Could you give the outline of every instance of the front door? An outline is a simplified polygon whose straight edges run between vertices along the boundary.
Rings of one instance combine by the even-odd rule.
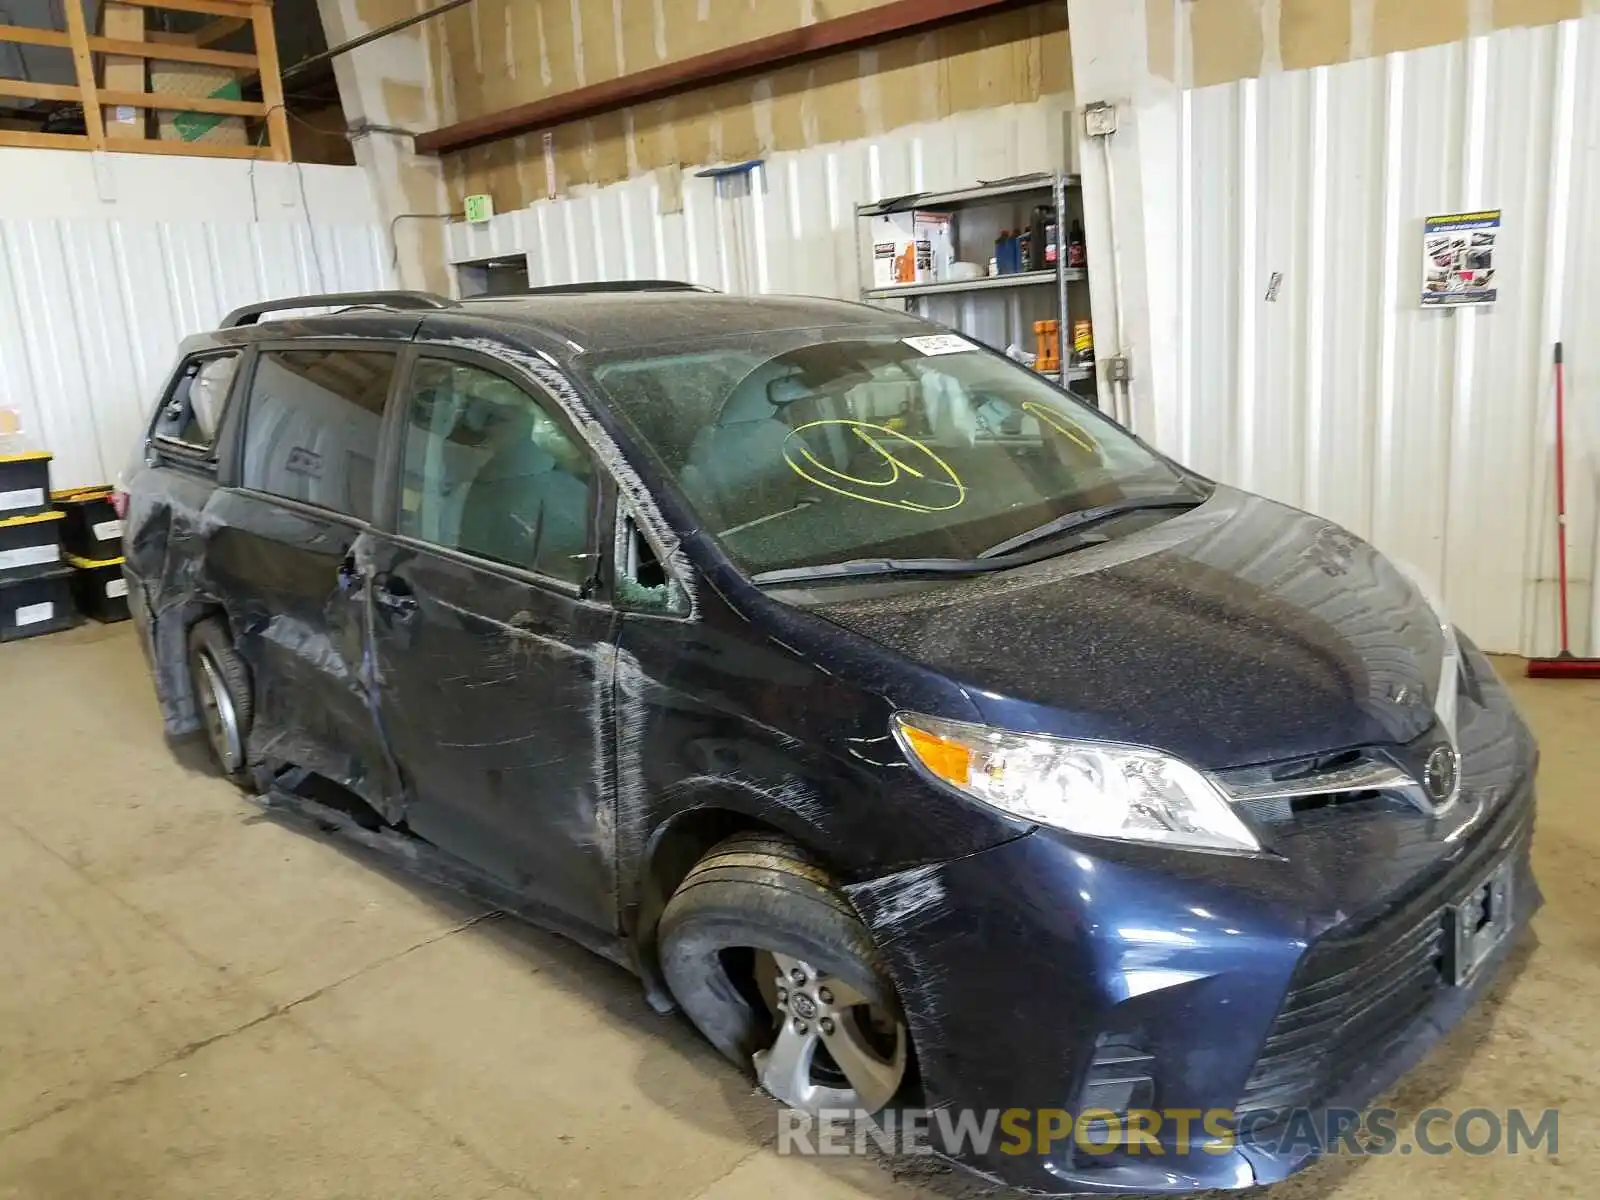
[[[601,474],[554,401],[531,381],[516,379],[484,359],[419,351],[402,409],[393,531],[376,538],[366,571],[371,595],[372,643],[384,729],[408,789],[407,824],[412,831],[526,895],[601,929],[615,929],[613,805],[609,744],[615,625],[611,607],[587,598],[594,570]]]
[[[365,600],[351,567],[373,516],[385,406],[397,374],[400,347],[347,341],[340,343],[299,342],[261,348],[249,381],[242,436],[230,486],[216,493],[205,517],[209,532],[201,590],[210,590],[226,607],[237,643],[252,671],[255,707],[251,744],[255,757],[297,764],[336,781],[387,814],[398,789],[381,741],[363,661],[365,642]]]

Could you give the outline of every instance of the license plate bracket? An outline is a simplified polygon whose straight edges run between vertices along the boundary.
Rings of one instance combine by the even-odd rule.
[[[1447,944],[1452,947],[1450,981],[1454,987],[1464,987],[1471,983],[1484,963],[1509,934],[1513,925],[1515,860],[1509,856],[1447,908]]]

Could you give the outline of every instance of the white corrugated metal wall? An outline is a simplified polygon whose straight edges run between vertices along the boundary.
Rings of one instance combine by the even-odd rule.
[[[743,173],[701,178],[694,168],[653,174],[502,214],[483,225],[454,224],[449,229],[448,254],[453,263],[527,255],[532,285],[637,278],[681,279],[739,293],[799,293],[854,299],[860,294],[863,245],[856,226],[855,204],[919,191],[947,189],[1062,167],[1066,141],[1067,100],[1057,99],[952,116],[940,122],[904,127],[878,137],[776,154]]]
[[[1552,342],[1566,341],[1574,636],[1580,648],[1591,644],[1600,467],[1600,362],[1592,334],[1600,312],[1600,18],[1540,28],[1509,30],[1455,44],[1186,92],[1182,101],[1180,185],[1175,201],[1180,240],[1181,395],[1161,409],[1156,441],[1202,471],[1335,519],[1438,581],[1453,618],[1487,649],[1549,654],[1555,643]],[[1486,207],[1505,212],[1495,261],[1500,300],[1493,307],[1450,311],[1421,307],[1423,218]],[[1274,301],[1267,298],[1274,273],[1283,275]]]
[[[26,446],[53,452],[52,485],[58,488],[113,481],[125,465],[184,336],[213,327],[230,308],[265,298],[391,286],[391,256],[380,224],[289,220],[270,208],[275,185],[285,183],[298,206],[305,194],[288,167],[264,163],[254,178],[270,220],[253,222],[248,206],[233,207],[214,196],[206,214],[184,207],[184,180],[169,159],[124,172],[115,203],[103,207],[129,216],[99,216],[93,191],[66,216],[43,215],[8,197],[0,204],[0,405],[20,412]],[[323,209],[361,214],[372,209],[368,183],[357,168],[312,168],[318,172],[315,202]],[[91,157],[62,151],[29,151],[33,163],[53,171]],[[236,166],[243,184],[246,164],[208,164],[212,176]],[[52,187],[34,172],[28,189]],[[174,219],[154,219],[163,210]]]

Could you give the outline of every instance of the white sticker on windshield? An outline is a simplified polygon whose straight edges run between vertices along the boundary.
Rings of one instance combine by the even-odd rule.
[[[903,343],[927,356],[943,355],[963,352],[976,349],[973,343],[958,335],[952,334],[941,334],[902,338]]]

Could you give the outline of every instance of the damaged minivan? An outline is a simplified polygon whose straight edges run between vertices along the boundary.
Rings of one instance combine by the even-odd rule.
[[[1537,747],[1489,664],[1414,576],[1334,524],[1190,472],[1027,368],[943,328],[871,306],[641,283],[458,302],[416,292],[314,297],[250,307],[184,345],[124,485],[129,595],[170,735],[203,731],[220,770],[265,799],[381,846],[629,966],[662,1012],[675,1008],[780,1102],[804,1113],[1021,1113],[1038,1138],[972,1138],[937,1148],[987,1176],[1036,1192],[1180,1192],[1274,1182],[1317,1156],[1317,1141],[1282,1136],[1293,1121],[1366,1102],[1413,1065],[1510,960],[1541,897],[1529,868]]]

